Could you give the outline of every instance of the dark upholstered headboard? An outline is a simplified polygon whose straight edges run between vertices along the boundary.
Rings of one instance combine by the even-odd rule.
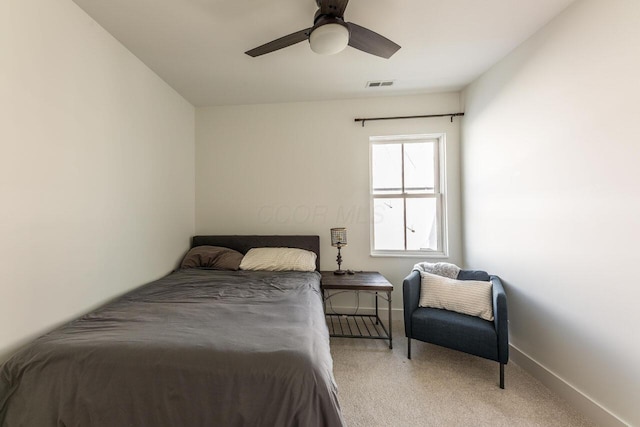
[[[201,246],[205,245],[227,247],[245,254],[250,248],[265,247],[288,247],[304,249],[316,253],[316,270],[320,271],[320,251],[319,236],[315,235],[267,235],[263,236],[259,235],[201,235],[193,237],[191,247]]]

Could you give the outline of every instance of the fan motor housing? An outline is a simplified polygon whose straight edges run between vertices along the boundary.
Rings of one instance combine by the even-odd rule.
[[[321,14],[319,9],[314,18],[314,25],[311,31],[314,29],[327,24],[338,24],[350,30],[348,26],[341,17],[337,17],[332,15],[325,15]]]

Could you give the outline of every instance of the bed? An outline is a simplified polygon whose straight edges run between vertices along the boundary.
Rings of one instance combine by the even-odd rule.
[[[189,269],[177,271],[159,280],[140,287],[105,305],[39,338],[9,359],[0,369],[0,426],[15,426],[344,426],[338,402],[320,289],[319,272],[224,271]],[[296,247],[316,252],[316,270],[319,266],[319,236],[194,236],[192,247],[208,245],[229,247],[243,253],[254,247]]]

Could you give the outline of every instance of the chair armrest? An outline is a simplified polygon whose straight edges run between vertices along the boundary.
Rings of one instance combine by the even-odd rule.
[[[492,284],[494,319],[494,323],[498,339],[498,358],[500,363],[507,363],[509,356],[508,316],[507,307],[507,300],[503,285],[500,278],[492,275],[490,278]]]
[[[420,273],[417,271],[412,271],[403,281],[403,304],[404,318],[405,334],[407,337],[411,337],[411,318],[412,314],[418,307],[420,295],[421,279]]]

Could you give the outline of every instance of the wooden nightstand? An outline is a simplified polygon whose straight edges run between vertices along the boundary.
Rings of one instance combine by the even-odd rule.
[[[392,349],[391,310],[393,285],[383,276],[377,272],[357,272],[353,274],[336,275],[331,271],[322,271],[322,281],[323,301],[325,305],[325,313],[331,337],[382,339],[389,341],[389,348]],[[362,291],[375,293],[375,314],[363,314],[327,313],[326,302],[333,296],[347,291]],[[387,299],[388,305],[388,330],[385,326],[379,316],[378,309],[378,298]],[[382,294],[386,293],[386,298]]]

